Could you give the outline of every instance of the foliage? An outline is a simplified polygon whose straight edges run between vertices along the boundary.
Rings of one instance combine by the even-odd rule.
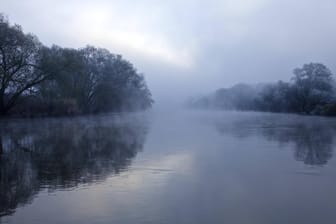
[[[29,94],[35,90],[34,86],[44,81],[48,76],[38,65],[45,50],[46,50],[35,36],[30,34],[24,34],[20,26],[17,25],[11,26],[6,18],[0,14],[0,114],[5,114],[15,106],[20,96]]]
[[[12,114],[18,114],[26,116],[45,115],[64,115],[84,113],[93,113],[115,111],[143,110],[151,107],[153,101],[143,75],[138,73],[134,66],[120,55],[111,54],[108,50],[89,46],[81,49],[63,48],[58,46],[44,47],[33,34],[24,34],[20,26],[16,25],[11,26],[5,16],[0,16],[0,111],[1,115]]]
[[[332,72],[324,65],[319,63],[311,63],[309,64],[305,64],[302,68],[298,68],[293,71],[294,75],[290,82],[286,82],[280,81],[276,83],[256,86],[242,85],[243,84],[237,85],[231,88],[217,90],[214,95],[195,100],[189,105],[194,106],[203,105],[199,102],[211,102],[203,106],[222,109],[251,110],[273,112],[285,112],[316,115],[336,116],[336,97]]]
[[[294,70],[294,84],[292,85],[293,91],[293,95],[296,100],[298,107],[296,108],[297,112],[305,113],[309,113],[315,109],[318,106],[324,105],[331,102],[334,97],[333,95],[332,76],[331,72],[325,65],[317,63],[311,63],[309,64],[305,64],[302,68],[298,68]]]

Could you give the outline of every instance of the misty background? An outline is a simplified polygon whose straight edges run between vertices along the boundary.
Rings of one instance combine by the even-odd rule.
[[[48,1],[36,0],[21,1],[17,0],[6,1],[0,0],[0,11],[5,12],[11,22],[20,24],[25,32],[34,33],[39,37],[40,41],[48,46],[55,44],[66,47],[80,48],[88,44],[106,48],[114,53],[121,54],[133,63],[136,68],[144,74],[157,106],[184,102],[187,97],[207,94],[218,88],[231,86],[237,83],[264,83],[290,79],[293,69],[307,62],[322,62],[332,70],[336,70],[334,59],[336,55],[335,43],[336,33],[333,29],[336,24],[336,2],[331,0],[301,0],[295,1],[285,0],[281,1],[269,0],[241,0],[203,1],[193,0],[179,1],[175,0],[167,1],[141,0],[137,1],[105,0],[90,1],[86,0],[52,0]]]

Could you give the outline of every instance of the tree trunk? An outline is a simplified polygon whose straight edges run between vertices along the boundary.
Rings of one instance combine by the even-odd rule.
[[[0,93],[0,115],[4,114],[3,113],[4,107],[4,93],[3,95],[1,91]]]
[[[0,136],[0,156],[4,153],[2,141],[2,136]]]
[[[8,110],[3,104],[2,106],[0,101],[0,118],[1,116],[5,116],[8,114]]]
[[[10,105],[5,105],[5,103],[4,96],[0,96],[0,117],[3,116],[9,115],[8,114],[9,110],[11,109]]]
[[[6,115],[7,112],[5,106],[5,99],[4,99],[5,97],[4,90],[1,89],[0,92],[0,116],[2,116]]]

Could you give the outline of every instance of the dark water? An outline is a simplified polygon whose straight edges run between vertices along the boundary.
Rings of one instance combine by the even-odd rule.
[[[88,223],[125,223],[186,224],[223,223],[254,224],[312,223],[334,224],[336,220],[336,162],[333,156],[336,144],[336,119],[327,118],[255,113],[195,112],[186,111],[178,113],[119,114],[68,119],[15,120],[0,122],[0,148],[3,152],[0,161],[0,223],[36,224],[43,223]]]

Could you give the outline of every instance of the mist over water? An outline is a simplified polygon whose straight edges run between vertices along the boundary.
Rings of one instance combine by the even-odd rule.
[[[334,155],[336,136],[336,122],[329,118],[261,113],[198,111],[181,110],[175,113],[154,111],[146,113],[110,114],[99,116],[57,119],[11,120],[1,122],[1,145],[4,153],[1,159],[0,211],[2,223],[177,223],[283,223],[283,219],[288,223],[333,223],[336,217],[331,208],[335,207],[336,183],[334,176],[336,165]]]
[[[336,216],[336,119],[336,44],[336,0],[173,0],[165,1],[143,0],[132,1],[118,0],[0,0],[0,224],[209,224],[335,224]]]

